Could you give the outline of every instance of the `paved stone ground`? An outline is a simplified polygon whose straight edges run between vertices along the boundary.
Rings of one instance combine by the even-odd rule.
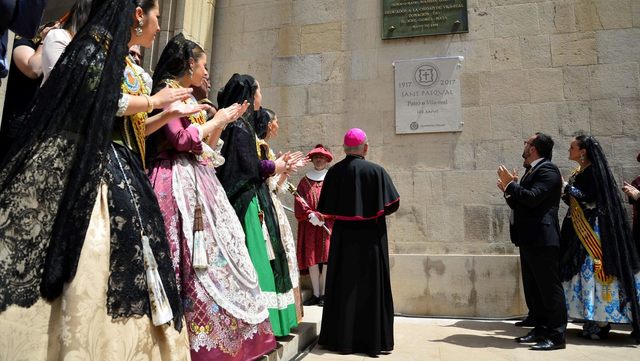
[[[527,333],[529,329],[514,326],[515,321],[490,320],[492,321],[450,319],[395,317],[395,349],[390,355],[382,355],[378,359],[382,361],[535,361],[592,361],[640,361],[640,345],[636,345],[633,339],[629,336],[631,329],[629,325],[615,325],[608,340],[602,341],[591,341],[582,339],[577,336],[581,324],[569,324],[567,335],[567,346],[566,350],[546,351],[530,351],[527,346],[516,343],[513,338]],[[307,361],[357,361],[371,360],[368,356],[360,354],[350,355],[343,355],[332,353],[317,346],[301,359]],[[317,307],[305,307],[305,320],[321,319],[321,310]]]

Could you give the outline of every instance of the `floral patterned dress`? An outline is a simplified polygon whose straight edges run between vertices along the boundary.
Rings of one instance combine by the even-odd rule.
[[[624,323],[631,323],[632,317],[630,305],[620,301],[624,300],[622,287],[618,279],[614,278],[609,284],[605,284],[596,277],[594,260],[586,251],[580,242],[572,224],[571,213],[569,209],[562,225],[561,233],[564,245],[571,243],[570,240],[580,245],[579,250],[561,261],[561,272],[567,275],[574,274],[570,277],[565,275],[563,285],[569,318],[601,322]],[[580,205],[589,224],[597,232],[597,205],[595,199],[595,187],[591,167],[587,167],[583,172],[574,174],[570,179],[565,189],[563,199],[568,202],[569,197],[574,197]],[[636,292],[640,298],[640,273],[635,275]],[[573,252],[562,252],[566,254]]]
[[[128,361],[143,360],[166,361],[190,360],[187,332],[177,332],[172,323],[154,326],[152,319],[146,316],[153,302],[136,302],[149,298],[145,276],[140,233],[141,229],[149,237],[154,256],[158,264],[166,267],[161,274],[165,289],[175,283],[171,269],[170,257],[159,207],[149,181],[144,172],[140,155],[135,145],[125,139],[119,130],[114,129],[112,141],[108,148],[102,180],[99,186],[74,279],[65,285],[61,296],[51,303],[40,301],[31,308],[23,309],[13,306],[0,316],[0,357],[9,356],[17,360],[121,360]],[[124,126],[133,132],[128,121],[122,117],[115,120],[116,127]],[[138,66],[135,71],[140,72],[147,83],[136,85],[150,87],[150,77]],[[126,96],[122,96],[119,106],[119,116],[127,108]],[[51,157],[51,163],[55,164],[56,157]]]
[[[223,144],[221,140],[213,151],[201,137],[199,127],[206,118],[202,115],[197,119],[180,118],[171,121],[163,127],[164,139],[150,172],[150,177],[161,207],[165,226],[172,252],[173,263],[185,309],[186,326],[188,330],[192,360],[224,360],[231,361],[252,360],[260,357],[276,347],[275,339],[269,323],[265,297],[260,290],[258,278],[245,245],[245,236],[241,224],[216,175],[215,168],[225,161],[218,153]],[[195,229],[197,206],[202,214],[202,233],[205,244],[207,265],[203,267],[194,267]],[[194,98],[186,102],[195,102]]]

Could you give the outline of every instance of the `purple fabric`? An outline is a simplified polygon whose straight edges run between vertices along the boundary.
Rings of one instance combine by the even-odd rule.
[[[174,195],[173,174],[175,164],[173,160],[161,160],[156,162],[149,174],[163,215],[165,229],[171,250],[176,278],[185,307],[185,317],[189,334],[191,358],[195,361],[213,360],[233,361],[256,360],[277,346],[268,318],[260,324],[251,325],[235,317],[217,304],[213,298],[199,296],[207,293],[202,287],[198,280],[192,265],[189,245],[182,231],[182,219]],[[218,181],[210,181],[215,178],[215,170],[206,166],[196,167],[198,182],[204,194],[208,196],[215,192],[225,192]],[[216,207],[216,200],[208,197],[205,207]],[[215,226],[205,222],[205,227]],[[208,334],[201,330],[211,330]]]
[[[260,176],[264,179],[268,178],[269,177],[275,173],[276,167],[275,162],[271,160],[261,160],[260,163]]]
[[[348,147],[356,147],[360,145],[365,142],[367,138],[365,132],[362,130],[358,128],[353,128],[348,131],[347,132],[344,137],[344,145]]]
[[[202,141],[200,140],[198,128],[191,124],[188,118],[177,118],[168,122],[163,128],[164,133],[170,145],[178,152],[192,152],[196,154],[202,154]]]

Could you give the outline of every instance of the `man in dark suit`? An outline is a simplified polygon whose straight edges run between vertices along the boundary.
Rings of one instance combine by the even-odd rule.
[[[515,170],[512,174],[503,166],[498,167],[498,188],[504,192],[504,196],[512,212],[510,232],[512,242],[519,247],[523,285],[526,303],[529,309],[529,317],[534,323],[534,329],[526,335],[515,339],[520,343],[538,342],[529,349],[536,350],[552,350],[565,348],[565,332],[567,321],[567,314],[564,294],[558,272],[559,262],[560,228],[558,218],[558,210],[561,194],[562,178],[558,169],[551,161],[554,142],[551,137],[542,133],[537,133],[524,142],[524,165],[527,170],[518,183]]]

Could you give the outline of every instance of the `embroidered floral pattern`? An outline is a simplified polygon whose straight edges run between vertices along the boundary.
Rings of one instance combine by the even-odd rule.
[[[196,161],[192,154],[175,154],[172,160],[162,160],[155,164],[150,175],[165,219],[165,226],[171,247],[174,269],[179,280],[193,359],[241,360],[247,357],[254,357],[268,352],[272,345],[268,340],[274,340],[268,317],[265,298],[260,291],[257,275],[245,245],[244,231],[217,178],[213,167]],[[196,193],[202,209],[208,268],[195,270],[192,265],[193,232]]]
[[[217,303],[233,315],[249,323],[256,324],[261,322],[269,315],[261,298],[257,275],[246,248],[244,233],[235,212],[229,203],[212,167],[195,165],[188,155],[178,155],[172,165],[172,192],[180,215],[184,249],[183,254],[183,265],[191,261],[193,241],[194,208],[196,203],[196,194],[203,209],[204,228],[209,265],[207,270],[195,270],[196,277],[201,285]]]
[[[589,256],[587,256],[579,273],[575,275],[572,279],[563,283],[568,313],[570,318],[589,320],[602,322],[606,321],[616,323],[631,323],[632,317],[629,303],[621,303],[623,292],[620,283],[616,278],[611,284],[604,286],[595,276],[593,259]],[[640,298],[640,273],[635,275],[636,292]],[[604,295],[608,293],[612,296],[608,302]]]

